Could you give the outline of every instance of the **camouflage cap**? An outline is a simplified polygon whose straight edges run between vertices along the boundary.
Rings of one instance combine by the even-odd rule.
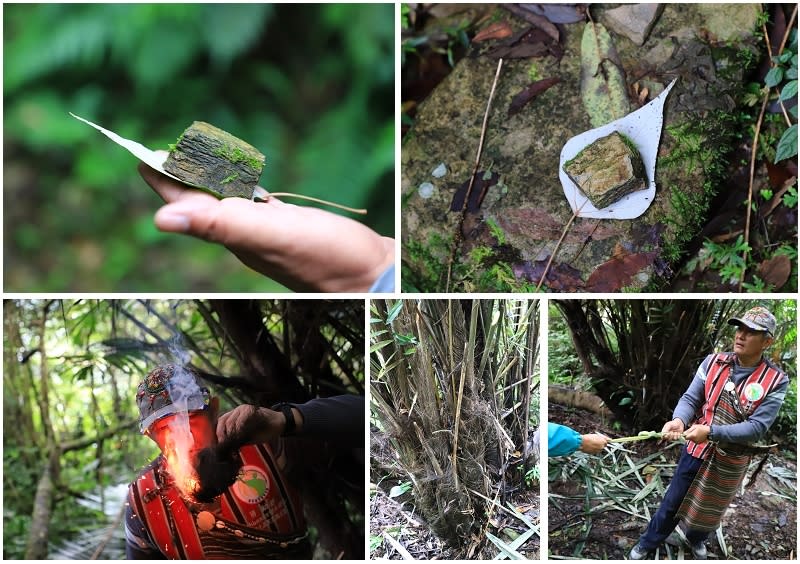
[[[210,394],[207,388],[199,386],[196,372],[189,367],[168,364],[157,367],[151,371],[139,385],[137,390],[136,399],[140,414],[139,421],[141,433],[145,433],[150,426],[157,420],[180,411],[193,411],[205,409],[209,405],[210,399]]]
[[[763,331],[774,337],[777,323],[775,316],[770,311],[763,307],[759,306],[747,310],[742,316],[736,318],[732,318],[727,321],[729,325],[744,326],[756,331]]]

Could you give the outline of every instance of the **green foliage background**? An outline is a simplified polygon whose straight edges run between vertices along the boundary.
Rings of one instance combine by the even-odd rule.
[[[156,231],[151,218],[161,202],[138,175],[135,158],[94,130],[67,115],[71,111],[152,149],[166,149],[193,120],[206,120],[246,140],[267,155],[267,165],[260,184],[270,190],[292,191],[369,209],[369,215],[360,220],[383,235],[394,236],[394,14],[393,5],[277,5],[108,4],[50,5],[8,5],[4,7],[4,290],[15,291],[279,291],[282,287],[245,267],[220,246]]]

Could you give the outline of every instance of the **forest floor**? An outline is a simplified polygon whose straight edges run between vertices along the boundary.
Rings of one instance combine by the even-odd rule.
[[[672,292],[791,291],[796,290],[797,248],[796,159],[786,159],[774,164],[774,149],[782,128],[780,104],[771,103],[767,107],[751,183],[750,160],[757,110],[752,104],[742,102],[730,115],[744,120],[733,139],[714,147],[715,154],[726,155],[717,165],[724,168],[724,182],[709,181],[708,201],[701,204],[706,210],[683,234],[679,252],[664,253],[679,258],[658,258],[659,290]],[[434,216],[436,224],[452,216],[440,210],[442,202],[449,204],[448,198],[429,196],[416,199],[413,187],[420,177],[412,171],[421,170],[429,181],[428,157],[434,162],[447,161],[452,176],[457,176],[452,167],[471,161],[459,144],[453,142],[453,132],[439,133],[446,147],[436,154],[427,146],[414,152],[420,137],[418,124],[437,132],[442,129],[431,125],[430,112],[423,118],[421,108],[432,105],[433,94],[441,86],[447,88],[461,59],[477,57],[483,42],[474,38],[489,29],[488,20],[514,21],[514,16],[504,9],[493,12],[495,5],[469,11],[457,4],[420,5],[404,15],[402,83],[402,124],[404,168],[403,209],[404,282],[411,289],[431,283],[426,277],[436,270],[435,245],[426,243],[453,235],[426,229]],[[495,283],[503,292],[506,284],[539,279],[539,264],[528,269],[527,259],[535,254],[536,248],[529,241],[542,237],[550,199],[526,200],[531,194],[505,179],[525,176],[520,165],[491,160],[493,167],[514,169],[514,175],[496,176],[480,192],[483,196],[497,181],[505,202],[513,196],[521,199],[519,214],[543,213],[541,221],[520,221],[525,228],[517,232],[513,214],[502,208],[503,203],[488,204],[470,217],[467,242],[481,259],[471,266],[471,281],[479,288]],[[571,92],[580,91],[580,84],[568,79],[569,74],[559,55],[557,68],[547,67],[548,57],[531,58],[531,70],[544,69],[563,82],[559,87]],[[770,67],[768,54],[762,50],[760,66],[735,81],[736,89],[759,89]],[[524,119],[512,127],[504,123],[498,130],[509,139],[503,150],[507,153],[527,138]],[[562,267],[564,273],[571,267],[581,270],[580,263],[600,262],[611,257],[602,253],[590,260],[591,245],[584,244]],[[787,24],[781,7],[770,8],[770,21],[784,22],[771,27],[771,39],[776,46]],[[444,121],[454,121],[464,108],[449,108],[450,98],[444,96],[445,103],[439,113]],[[702,25],[689,34],[706,37],[715,51],[726,42],[714,39],[706,27]],[[639,53],[629,58],[647,68],[646,52],[658,42],[652,36]],[[583,23],[559,24],[561,36],[557,46],[569,52],[564,37]],[[538,139],[547,136],[539,125],[565,121],[562,113],[553,111],[554,119],[541,121],[534,130]],[[442,193],[459,188],[459,182],[441,178],[439,184]],[[690,19],[669,30],[675,42],[678,32],[699,22]],[[621,247],[630,247],[641,235],[636,232],[621,238]],[[565,274],[560,284],[568,292],[578,283]],[[543,96],[525,108],[528,115],[545,104]],[[746,221],[746,203],[751,196],[756,213]],[[593,5],[594,18],[614,5]],[[662,15],[654,29],[667,30],[668,18]],[[526,151],[525,163],[542,148],[544,141],[538,140],[537,150]],[[752,39],[760,50],[765,43],[759,33]],[[593,231],[585,240],[595,244],[601,238]],[[548,181],[543,177],[535,193],[541,195]],[[659,183],[666,179],[666,167],[659,166]],[[485,102],[481,99],[474,113],[482,116]],[[507,265],[514,274],[504,277],[500,273]],[[630,78],[628,86],[633,92],[639,83]],[[629,40],[616,36],[618,49]],[[640,71],[630,68],[626,70],[631,77]],[[502,136],[496,131],[486,137],[491,148],[491,135]],[[467,83],[474,80],[474,75],[465,73]],[[666,194],[665,186],[659,184],[659,194]],[[694,185],[683,179],[675,185]],[[589,276],[594,269],[586,269],[581,276]],[[504,81],[514,74],[504,70]],[[478,85],[471,84],[472,91],[482,91]],[[531,204],[537,212],[529,211],[525,204]],[[751,250],[744,255],[742,249],[749,245]],[[559,97],[559,107],[568,105]],[[687,164],[685,168],[690,172],[695,165]],[[570,251],[562,249],[563,256],[570,256]],[[618,282],[609,285],[617,292]],[[464,182],[459,189],[466,190],[468,183]],[[720,62],[718,71],[726,66]],[[608,281],[618,279],[609,275]]]
[[[370,500],[370,559],[404,559],[403,551],[397,549],[397,543],[416,560],[449,560],[463,558],[456,549],[447,546],[431,529],[423,517],[416,513],[411,491],[395,498],[388,497],[392,487],[402,483],[399,479],[383,478],[379,486],[372,486]],[[538,525],[539,521],[539,484],[534,484],[533,489],[513,492],[508,496],[507,503]],[[489,522],[488,532],[509,541],[497,530],[522,532],[526,529],[519,520],[502,512],[496,512]],[[482,534],[473,557],[477,559],[492,559],[501,551],[486,539]],[[529,559],[539,559],[539,536],[535,534],[517,550]],[[471,543],[476,539],[464,539]],[[391,537],[395,542],[390,541],[386,537]]]
[[[724,548],[714,534],[707,543],[710,559],[717,559],[729,559],[755,559],[764,560],[795,559],[797,542],[796,510],[796,461],[787,457],[787,452],[771,454],[752,486],[739,493],[723,516],[722,527]],[[549,557],[593,559],[624,559],[646,527],[647,519],[612,509],[593,513],[589,519],[585,519],[586,505],[586,482],[556,480],[549,482]],[[550,421],[569,426],[583,433],[601,432],[613,437],[637,434],[617,431],[601,417],[588,411],[550,404]],[[643,441],[627,447],[631,460],[640,460],[662,449],[667,464],[659,465],[662,475],[671,473],[679,453],[679,448],[667,447],[654,441]],[[675,559],[688,556],[673,550],[668,554],[662,546],[657,559]],[[646,499],[650,514],[654,513],[661,496],[652,494]],[[592,500],[591,505],[594,510],[601,504],[599,500]],[[554,503],[553,496],[565,496]],[[664,483],[668,483],[669,476],[665,476]]]

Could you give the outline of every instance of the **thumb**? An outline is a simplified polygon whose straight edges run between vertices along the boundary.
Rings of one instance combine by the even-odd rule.
[[[199,218],[210,215],[218,202],[212,196],[205,194],[199,194],[186,197],[173,203],[165,205],[156,212],[154,220],[156,226],[160,231],[179,233],[187,233],[200,236],[198,229],[200,223]]]
[[[247,221],[253,213],[252,202],[238,198],[232,198],[221,201],[206,193],[198,193],[166,205],[159,209],[154,218],[156,227],[162,231],[188,234],[214,243],[231,244],[240,244],[242,238],[255,232],[256,226]]]

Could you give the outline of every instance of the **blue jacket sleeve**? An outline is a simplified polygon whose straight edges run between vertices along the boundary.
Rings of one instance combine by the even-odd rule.
[[[391,265],[382,273],[372,285],[368,291],[371,293],[384,293],[393,292],[395,289],[395,283],[394,279],[395,275],[395,266]]]
[[[582,440],[581,435],[573,429],[565,426],[552,423],[548,423],[548,457],[552,457],[568,455],[573,453],[580,447]]]

